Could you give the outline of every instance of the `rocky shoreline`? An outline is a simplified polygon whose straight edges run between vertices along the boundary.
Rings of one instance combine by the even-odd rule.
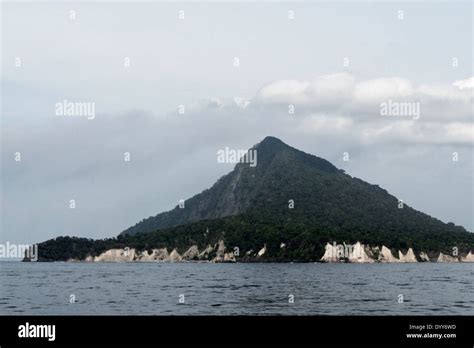
[[[132,248],[114,249],[108,250],[97,256],[88,255],[84,260],[70,259],[66,262],[200,262],[223,263],[246,262],[265,262],[266,247],[265,245],[258,251],[249,250],[242,259],[237,251],[228,251],[223,240],[221,240],[214,246],[209,245],[200,252],[197,245],[193,245],[181,255],[175,247],[170,251],[166,248],[138,251]],[[375,247],[366,246],[358,242],[352,245],[340,244],[332,243],[334,244],[327,243],[324,255],[318,260],[323,263],[401,263],[434,262],[450,263],[455,262],[474,262],[474,254],[470,251],[466,256],[451,256],[440,252],[437,257],[430,257],[423,251],[416,255],[411,247],[404,253],[398,249],[398,257],[394,256],[391,250],[384,245],[381,248],[377,246]],[[285,244],[281,243],[280,248],[284,248]]]
[[[405,254],[400,250],[398,250],[398,258],[393,255],[391,250],[384,245],[380,249],[377,245],[376,247],[365,246],[358,242],[353,245],[336,245],[336,243],[330,244],[328,242],[325,248],[325,253],[321,259],[322,262],[338,262],[361,263],[372,263],[376,262],[385,263],[405,263],[428,262],[446,262],[450,263],[455,262],[474,262],[474,254],[470,251],[466,256],[451,256],[440,252],[436,258],[430,258],[427,253],[422,251],[416,256],[412,248],[409,248]]]

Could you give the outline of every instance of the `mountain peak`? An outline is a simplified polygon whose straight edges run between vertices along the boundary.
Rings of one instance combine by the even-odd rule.
[[[264,139],[253,147],[255,150],[256,148],[258,152],[265,152],[274,153],[284,149],[292,149],[291,147],[279,139],[275,137],[271,136],[266,136]]]
[[[254,146],[258,153],[259,163],[263,166],[267,165],[272,162],[276,158],[278,158],[289,166],[294,166],[300,164],[309,165],[322,171],[335,173],[339,170],[331,163],[323,158],[304,152],[285,143],[281,140],[273,136],[266,136],[261,142]]]
[[[256,166],[252,167],[247,163],[238,163],[232,171],[222,177],[210,188],[186,200],[185,205],[143,220],[123,232],[124,234],[147,233],[206,220],[212,220],[241,215],[275,223],[295,223],[313,228],[318,228],[329,233],[359,233],[366,232],[382,234],[387,238],[394,233],[399,237],[412,234],[421,236],[426,231],[433,233],[442,233],[453,230],[462,231],[454,226],[450,226],[406,206],[403,210],[398,208],[398,200],[383,189],[352,177],[339,170],[327,160],[291,147],[276,137],[268,136],[249,150],[256,150]],[[297,202],[297,209],[288,208],[289,201]]]
[[[277,138],[273,136],[267,136],[258,144],[261,145],[284,145],[288,146],[288,145],[284,143],[284,142]]]

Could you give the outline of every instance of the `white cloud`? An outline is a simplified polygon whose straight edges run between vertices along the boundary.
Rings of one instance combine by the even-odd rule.
[[[350,136],[353,141],[362,144],[376,144],[389,143],[410,144],[453,145],[474,145],[472,104],[473,100],[472,89],[474,78],[456,81],[451,85],[425,84],[414,86],[409,80],[398,77],[381,78],[364,81],[356,81],[352,75],[344,73],[324,76],[305,81],[291,80],[275,81],[265,86],[259,91],[254,99],[260,106],[259,111],[263,114],[274,114],[277,108],[285,110],[281,105],[296,104],[296,117],[298,123],[297,130],[306,134],[311,133],[321,135],[333,134]],[[419,103],[420,117],[385,117],[380,115],[380,103],[388,101]]]
[[[293,104],[316,107],[331,107],[335,110],[343,108],[349,114],[353,112],[370,114],[371,113],[378,113],[380,103],[389,100],[418,102],[422,103],[422,108],[431,112],[429,118],[440,118],[433,115],[434,111],[447,107],[452,110],[452,115],[445,120],[450,122],[456,119],[463,119],[472,116],[472,102],[473,96],[472,91],[474,78],[457,81],[450,85],[430,85],[426,84],[415,87],[409,80],[398,77],[381,78],[364,81],[355,81],[354,77],[346,73],[342,73],[318,77],[312,80],[303,81],[297,80],[285,80],[275,81],[266,85],[257,93],[255,100],[263,104]],[[452,103],[457,103],[454,109]]]
[[[314,106],[331,105],[342,102],[341,100],[349,99],[353,91],[354,85],[354,80],[353,76],[346,73],[335,74],[317,77],[310,81],[286,80],[276,81],[265,86],[257,93],[256,100],[264,103],[287,104],[305,104]]]
[[[242,109],[244,109],[248,107],[250,103],[250,100],[247,99],[242,97],[234,97],[233,100],[236,105]]]
[[[461,90],[468,89],[473,89],[474,87],[474,77],[470,77],[470,78],[463,80],[458,80],[453,83],[453,85]]]
[[[311,80],[285,80],[275,81],[261,88],[253,98],[216,98],[201,101],[189,109],[191,115],[199,114],[199,117],[215,111],[220,119],[224,113],[236,122],[252,120],[254,126],[258,129],[271,117],[271,123],[276,129],[290,127],[295,132],[303,134],[331,135],[346,135],[354,142],[361,144],[381,144],[386,143],[448,145],[474,145],[472,110],[472,90],[469,86],[473,78],[455,82],[451,85],[426,84],[414,86],[409,80],[397,77],[372,79],[358,82],[351,74],[342,73],[317,77]],[[396,102],[410,102],[419,104],[419,115],[381,116],[381,103],[389,100]],[[295,105],[295,111],[293,115],[288,114],[288,107],[291,103]]]
[[[354,90],[353,98],[353,102],[366,104],[367,103],[377,103],[390,99],[403,99],[413,95],[413,88],[409,80],[396,77],[391,78],[383,78],[370,80],[357,83]]]
[[[359,129],[362,143],[367,144],[375,144],[392,143],[400,146],[421,144],[426,145],[448,145],[452,146],[461,145],[474,145],[474,140],[473,125],[470,123],[451,123],[447,124],[437,123],[420,123],[411,119],[410,121],[401,121],[384,125],[367,125]]]
[[[444,126],[446,131],[446,137],[451,140],[454,140],[454,142],[465,143],[469,143],[474,144],[474,123],[463,123],[457,122],[455,123],[451,123]]]
[[[351,74],[344,73],[320,76],[308,81],[294,80],[283,80],[275,81],[266,85],[257,93],[256,100],[265,103],[286,104],[291,103],[311,105],[319,105],[348,102],[364,103],[383,100],[389,98],[406,97],[413,93],[413,89],[410,82],[407,80],[395,77],[369,80],[356,83],[355,79]]]
[[[304,103],[308,102],[309,98],[307,94],[307,90],[310,84],[310,83],[306,81],[290,80],[279,80],[267,85],[260,90],[257,95],[256,99],[264,102],[277,103]]]

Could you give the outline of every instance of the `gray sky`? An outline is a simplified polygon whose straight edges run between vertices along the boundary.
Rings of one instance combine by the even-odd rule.
[[[101,238],[114,236],[139,220],[175,206],[179,200],[203,191],[234,166],[216,163],[216,151],[223,148],[247,149],[268,135],[275,135],[290,145],[325,158],[352,175],[382,187],[422,212],[473,230],[473,136],[472,2],[302,2],[294,3],[269,2],[231,3],[138,3],[2,3],[2,109],[1,116],[2,194],[0,242],[33,243],[61,235]],[[55,115],[55,104],[64,100],[95,103],[95,119]],[[381,117],[380,104],[388,101],[420,103],[420,117]],[[130,152],[131,162],[123,162],[123,152]],[[76,199],[76,209],[69,209],[69,199]],[[344,151],[351,155],[348,162],[341,161]],[[287,114],[289,104],[295,106],[295,114]],[[15,162],[15,152],[21,152],[21,162]],[[453,151],[460,155],[457,162],[452,161]],[[185,106],[184,114],[178,113],[179,104]],[[130,58],[130,67],[123,66],[126,57]],[[294,20],[287,18],[290,10],[294,11]],[[21,66],[15,67],[15,58],[20,58]]]

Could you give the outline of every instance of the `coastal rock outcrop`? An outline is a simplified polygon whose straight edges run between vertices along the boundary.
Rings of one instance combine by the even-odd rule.
[[[169,254],[166,248],[158,249],[154,249],[150,252],[146,250],[138,253],[135,249],[123,248],[125,249],[110,249],[95,257],[91,256],[87,256],[84,261],[89,262],[130,262],[134,261],[149,262],[163,261],[161,262],[170,261],[181,261],[180,257],[176,250]]]
[[[223,240],[219,240],[218,245],[216,256],[216,257],[211,261],[216,263],[225,262],[236,262],[235,256],[233,252],[227,252],[226,254],[226,248],[225,244]]]
[[[208,259],[210,254],[214,251],[214,248],[210,245],[209,245],[198,255],[199,259]]]
[[[360,242],[357,242],[354,246],[353,244],[353,249],[349,256],[349,262],[354,263],[373,263],[374,261],[372,258],[367,255],[367,251],[364,247]]]
[[[217,250],[215,258],[211,261],[214,262],[222,262],[224,261],[225,251],[226,249],[225,244],[223,240],[219,240],[218,244],[217,245]]]
[[[452,256],[444,254],[440,252],[440,253],[438,257],[437,262],[447,262],[449,263],[453,262],[457,262],[460,261],[456,258]]]
[[[169,254],[166,248],[161,248],[163,249],[153,249],[151,253],[145,250],[139,254],[136,260],[139,261],[147,262],[158,261],[168,261],[169,259]]]
[[[323,256],[321,257],[320,261],[327,262],[339,262],[340,260],[340,254],[337,245],[332,245],[328,242],[325,247],[325,252]]]
[[[194,260],[198,258],[199,256],[199,251],[197,245],[193,245],[182,255],[182,259],[185,260]]]
[[[388,249],[384,244],[379,254],[379,261],[385,263],[393,263],[400,262],[400,260],[394,257],[390,249]]]
[[[169,253],[167,248],[155,249],[139,251],[133,248],[126,247],[122,249],[116,248],[107,250],[96,256],[89,255],[83,260],[87,262],[131,262],[135,261],[148,262],[174,262],[191,261],[230,262],[237,262],[238,252],[226,251],[226,246],[223,240],[219,240],[214,246],[208,245],[201,253],[196,245],[191,245],[181,256],[176,247]],[[385,263],[396,263],[431,262],[427,253],[421,252],[416,256],[412,248],[409,248],[405,254],[400,250],[398,251],[399,259],[394,256],[389,248],[382,244],[381,250],[378,246],[374,247],[361,244],[358,240],[354,245],[346,244],[326,243],[324,255],[319,260],[323,262],[335,262],[368,263],[378,262]],[[451,256],[440,252],[436,260],[438,262],[474,262],[474,254],[470,251],[464,256]],[[267,248],[265,243],[263,248],[256,252],[252,250],[245,251],[245,260],[256,261],[261,257],[267,253]],[[82,260],[72,258],[67,261],[74,262],[78,262]],[[280,248],[282,248],[283,243],[280,243]]]
[[[122,262],[133,261],[135,258],[136,254],[135,249],[131,249],[125,248],[127,249],[111,249],[104,252],[98,256],[96,256],[93,260],[96,262]]]
[[[399,258],[400,262],[409,263],[418,262],[412,248],[409,248],[406,254],[404,255],[399,249]]]
[[[473,255],[471,251],[469,251],[469,252],[466,256],[461,258],[461,261],[464,262],[474,262],[474,253]]]
[[[430,260],[427,254],[423,252],[420,252],[419,257],[420,261],[423,262],[430,262]]]
[[[236,262],[235,256],[233,252],[229,252],[224,254],[224,262]]]
[[[169,261],[172,262],[178,262],[182,261],[182,256],[178,253],[177,249],[173,249],[169,256]]]

